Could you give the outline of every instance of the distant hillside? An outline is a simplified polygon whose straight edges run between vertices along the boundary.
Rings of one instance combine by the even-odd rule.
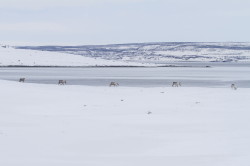
[[[59,52],[80,55],[87,57],[92,57],[105,59],[112,60],[121,60],[125,61],[162,63],[173,62],[250,62],[250,43],[202,43],[182,42],[178,43],[174,42],[170,43],[143,43],[127,44],[105,45],[97,45],[75,46],[39,46],[33,47],[29,46],[17,47],[15,48],[24,49],[28,49],[48,51]]]
[[[78,55],[67,54],[66,52],[56,52],[44,51],[36,50],[20,49],[16,49],[10,46],[0,44],[0,65],[1,67],[6,66],[35,66],[33,67],[42,66],[49,66],[47,67],[56,66],[69,66],[67,67],[73,66],[77,67],[78,66],[114,66],[112,67],[121,66],[146,66],[147,64],[128,62],[112,60],[108,60],[97,58],[89,57],[85,57]]]

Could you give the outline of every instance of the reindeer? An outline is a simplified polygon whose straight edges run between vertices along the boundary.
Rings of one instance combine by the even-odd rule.
[[[235,84],[231,84],[231,89],[233,90],[237,90],[237,88]]]
[[[66,84],[66,80],[59,80],[58,83],[58,85],[65,85]]]
[[[119,83],[113,82],[111,82],[109,86],[111,87],[112,86],[119,86]]]
[[[21,78],[20,77],[19,82],[24,82],[25,80],[25,78]]]
[[[173,82],[172,85],[172,87],[176,87],[181,86],[181,82]]]

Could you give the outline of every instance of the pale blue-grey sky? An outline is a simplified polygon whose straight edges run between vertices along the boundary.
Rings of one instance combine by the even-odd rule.
[[[0,0],[0,43],[7,43],[21,45],[49,45],[53,44],[64,45],[108,44],[123,43],[148,42],[183,42],[187,41],[200,42],[223,42],[227,41],[238,42],[250,42],[250,0]]]

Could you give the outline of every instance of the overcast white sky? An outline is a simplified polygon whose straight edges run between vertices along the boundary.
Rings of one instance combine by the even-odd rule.
[[[21,45],[49,45],[53,44],[62,45],[110,44],[121,43],[148,42],[185,42],[183,41],[218,42],[230,41],[237,42],[250,42],[250,0],[0,0],[0,43],[5,43]]]

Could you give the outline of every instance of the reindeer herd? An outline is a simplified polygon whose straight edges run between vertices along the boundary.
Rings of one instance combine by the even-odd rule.
[[[177,82],[175,81],[171,83],[172,87],[181,87],[182,85],[182,83],[181,82]],[[109,87],[113,87],[111,86],[115,87],[118,87],[119,85],[119,83],[115,82],[110,82]],[[65,80],[59,80],[58,83],[58,85],[66,85],[67,83],[67,81]],[[234,84],[231,84],[231,89],[233,90],[237,90],[237,88],[236,84],[232,83]],[[20,77],[19,82],[23,82],[24,83],[26,79],[25,78],[21,78]]]

